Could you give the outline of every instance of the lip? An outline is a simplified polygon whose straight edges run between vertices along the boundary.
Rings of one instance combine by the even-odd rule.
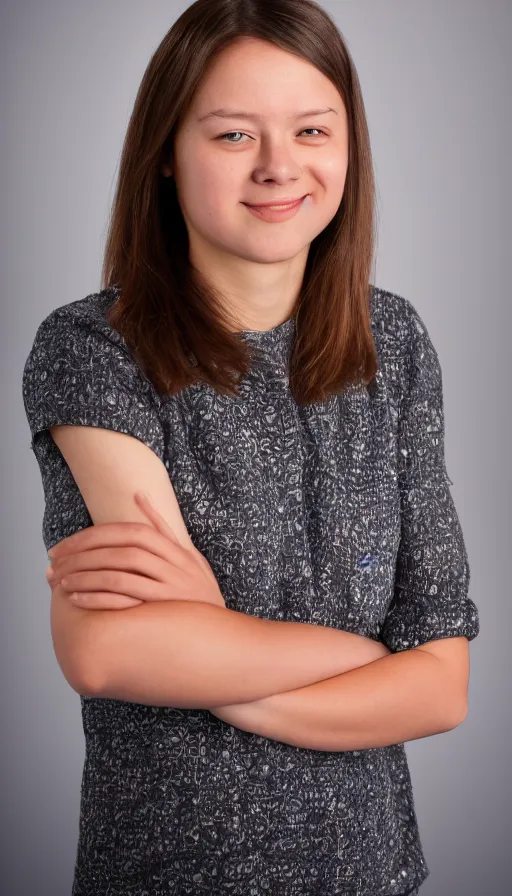
[[[304,194],[303,196],[295,198],[285,198],[282,200],[274,200],[269,202],[258,204],[242,203],[246,205],[251,208],[265,208],[273,206],[279,206],[286,207],[294,205],[298,203],[304,199],[307,194]]]
[[[268,205],[262,206],[253,206],[244,204],[250,214],[268,223],[276,223],[289,221],[298,215],[304,203],[306,196],[301,198],[280,208],[269,208]]]

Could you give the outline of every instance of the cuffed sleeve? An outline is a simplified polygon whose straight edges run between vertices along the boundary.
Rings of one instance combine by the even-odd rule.
[[[117,431],[133,436],[146,444],[164,461],[164,432],[158,412],[158,395],[133,359],[124,340],[99,315],[90,297],[55,309],[39,325],[23,370],[22,383],[23,400],[31,435],[31,447],[39,464],[45,497],[43,540],[47,549],[79,529],[92,525],[89,513],[67,465],[49,432],[49,427],[59,424],[94,426]]]
[[[444,440],[444,419],[442,375],[439,359],[424,323],[411,303],[407,303],[410,320],[410,344],[399,421],[398,450],[398,470],[401,498],[401,537],[398,551],[393,598],[383,624],[381,638],[392,652],[410,649],[432,640],[461,636],[473,639],[479,634],[479,615],[476,605],[469,597],[470,568],[461,526],[450,489],[451,481],[446,470]]]

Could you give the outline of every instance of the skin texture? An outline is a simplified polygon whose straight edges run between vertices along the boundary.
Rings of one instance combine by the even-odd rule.
[[[336,87],[321,72],[307,62],[266,42],[245,37],[222,52],[208,71],[187,114],[177,130],[172,158],[162,167],[163,176],[174,176],[179,200],[189,235],[190,262],[226,296],[226,307],[238,322],[234,329],[268,330],[289,317],[301,287],[310,244],[334,218],[343,196],[348,164],[348,126],[345,105]],[[258,219],[242,204],[267,202],[284,198],[296,198],[311,194],[297,215],[288,221],[271,223]],[[237,116],[199,121],[202,116],[220,108],[257,114],[259,120],[250,120]],[[330,108],[336,111],[289,120],[300,111]]]

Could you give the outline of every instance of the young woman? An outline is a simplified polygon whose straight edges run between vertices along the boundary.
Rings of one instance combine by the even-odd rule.
[[[198,0],[178,19],[155,52],[143,77],[124,144],[100,291],[58,307],[39,325],[23,374],[24,402],[45,491],[44,543],[52,549],[52,634],[59,665],[81,699],[86,748],[73,896],[263,896],[399,896],[417,892],[429,872],[421,847],[404,742],[455,728],[467,715],[468,642],[479,633],[478,609],[468,596],[469,564],[445,464],[441,368],[426,327],[411,301],[371,284],[374,238],[374,186],[368,132],[358,78],[346,45],[327,13],[310,0]]]

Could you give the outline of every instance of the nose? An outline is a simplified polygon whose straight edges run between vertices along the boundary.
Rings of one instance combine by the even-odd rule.
[[[274,180],[279,183],[284,184],[289,180],[299,179],[301,175],[301,166],[298,160],[297,153],[283,140],[276,139],[271,141],[267,140],[263,140],[259,161],[256,172],[258,179],[268,180],[269,179]]]

